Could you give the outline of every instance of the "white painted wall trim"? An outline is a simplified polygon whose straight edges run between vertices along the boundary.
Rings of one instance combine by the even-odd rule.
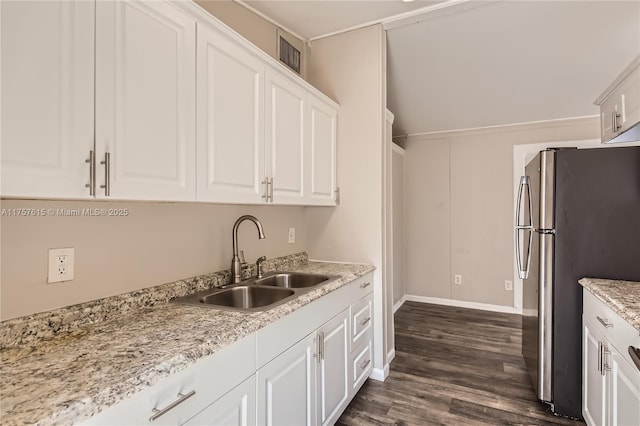
[[[476,309],[493,312],[517,314],[522,314],[514,307],[480,303],[449,299],[438,298],[422,296],[407,295],[405,300],[414,302],[427,303],[448,306]]]
[[[394,314],[395,314],[407,300],[407,295],[403,295],[393,306],[393,310]]]
[[[385,364],[383,369],[378,368],[374,368],[371,373],[369,377],[374,380],[381,381],[385,381],[389,374],[389,363]]]
[[[469,133],[501,130],[508,131],[515,127],[544,125],[556,125],[577,120],[591,119],[595,118],[599,119],[599,115],[592,115],[588,116],[572,117],[547,120],[527,122],[498,125],[470,128],[446,130],[442,131],[429,132],[401,135],[394,136],[394,139],[402,138],[437,137],[454,134],[463,133]]]
[[[388,352],[387,357],[388,363],[390,366],[390,364],[393,360],[395,358],[396,352],[395,348],[394,348]]]

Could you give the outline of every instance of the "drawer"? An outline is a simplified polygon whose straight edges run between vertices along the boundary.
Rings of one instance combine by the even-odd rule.
[[[373,273],[371,272],[355,280],[350,285],[355,289],[356,295],[356,299],[359,299],[373,292]]]
[[[143,424],[148,424],[155,410],[161,410],[182,399],[182,401],[152,422],[157,425],[172,424],[182,424],[240,383],[255,373],[255,333],[209,356],[205,357],[183,370],[160,380],[159,382],[108,408],[82,423],[86,425]]]
[[[370,294],[350,307],[351,325],[351,329],[350,350],[352,350],[360,345],[362,341],[370,339],[372,327],[372,311],[373,313],[372,304],[372,297]]]
[[[373,367],[372,352],[372,342],[370,339],[355,350],[351,355],[351,369],[352,389],[354,395],[367,379],[371,372]]]
[[[583,309],[585,320],[588,320],[597,330],[601,332],[610,343],[613,344],[628,362],[632,362],[628,352],[628,346],[632,345],[636,347],[640,347],[640,332],[627,322],[610,308],[605,303],[590,292],[584,288],[583,295]]]

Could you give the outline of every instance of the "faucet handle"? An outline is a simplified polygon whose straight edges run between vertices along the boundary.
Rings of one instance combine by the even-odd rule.
[[[240,261],[242,264],[246,263],[245,258],[244,251],[241,250],[239,253],[239,257]]]
[[[262,256],[258,258],[256,262],[256,278],[260,279],[261,278],[263,277],[262,268],[262,264],[265,260],[266,262],[266,256]]]

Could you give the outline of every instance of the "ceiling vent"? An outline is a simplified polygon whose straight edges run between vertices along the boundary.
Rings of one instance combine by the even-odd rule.
[[[281,31],[278,31],[278,59],[298,74],[301,74],[301,70],[302,56],[300,51],[289,42]]]

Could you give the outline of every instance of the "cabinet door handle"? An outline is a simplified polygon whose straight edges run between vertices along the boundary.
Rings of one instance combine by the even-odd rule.
[[[609,328],[614,326],[614,324],[608,321],[609,320],[605,318],[601,318],[600,316],[596,316],[597,320],[606,328]]]
[[[84,186],[90,189],[90,196],[95,196],[95,154],[94,150],[90,150],[89,158],[84,161],[89,164],[89,183]]]
[[[155,408],[152,409],[153,415],[149,419],[149,423],[154,421],[171,410],[191,397],[195,395],[195,389],[185,394],[177,393],[178,399],[166,407],[160,410]]]
[[[102,185],[99,187],[105,189],[105,196],[110,196],[110,162],[111,164],[110,158],[110,154],[109,152],[105,152],[104,160],[99,163],[105,166],[105,183]]]
[[[598,360],[597,371],[602,374],[602,348],[603,346],[601,342],[598,342]]]
[[[360,365],[360,369],[363,370],[370,364],[371,360],[369,359],[365,361]]]
[[[614,133],[618,131],[621,127],[622,126],[618,124],[618,118],[620,118],[620,114],[615,111],[613,111],[612,114],[612,132]]]
[[[274,201],[273,197],[274,187],[274,182],[273,184],[274,179],[272,176],[270,179],[270,202],[272,202]]]
[[[320,336],[319,334],[320,340],[320,359],[323,360],[325,359],[325,350],[324,345],[325,347],[325,343],[324,336],[325,338],[324,332],[320,332]]]
[[[360,285],[361,290],[362,289],[366,288],[367,287],[372,283],[369,282],[367,282]]]
[[[360,322],[361,327],[362,326],[365,326],[369,321],[370,323],[371,317],[369,317],[365,319]]]

